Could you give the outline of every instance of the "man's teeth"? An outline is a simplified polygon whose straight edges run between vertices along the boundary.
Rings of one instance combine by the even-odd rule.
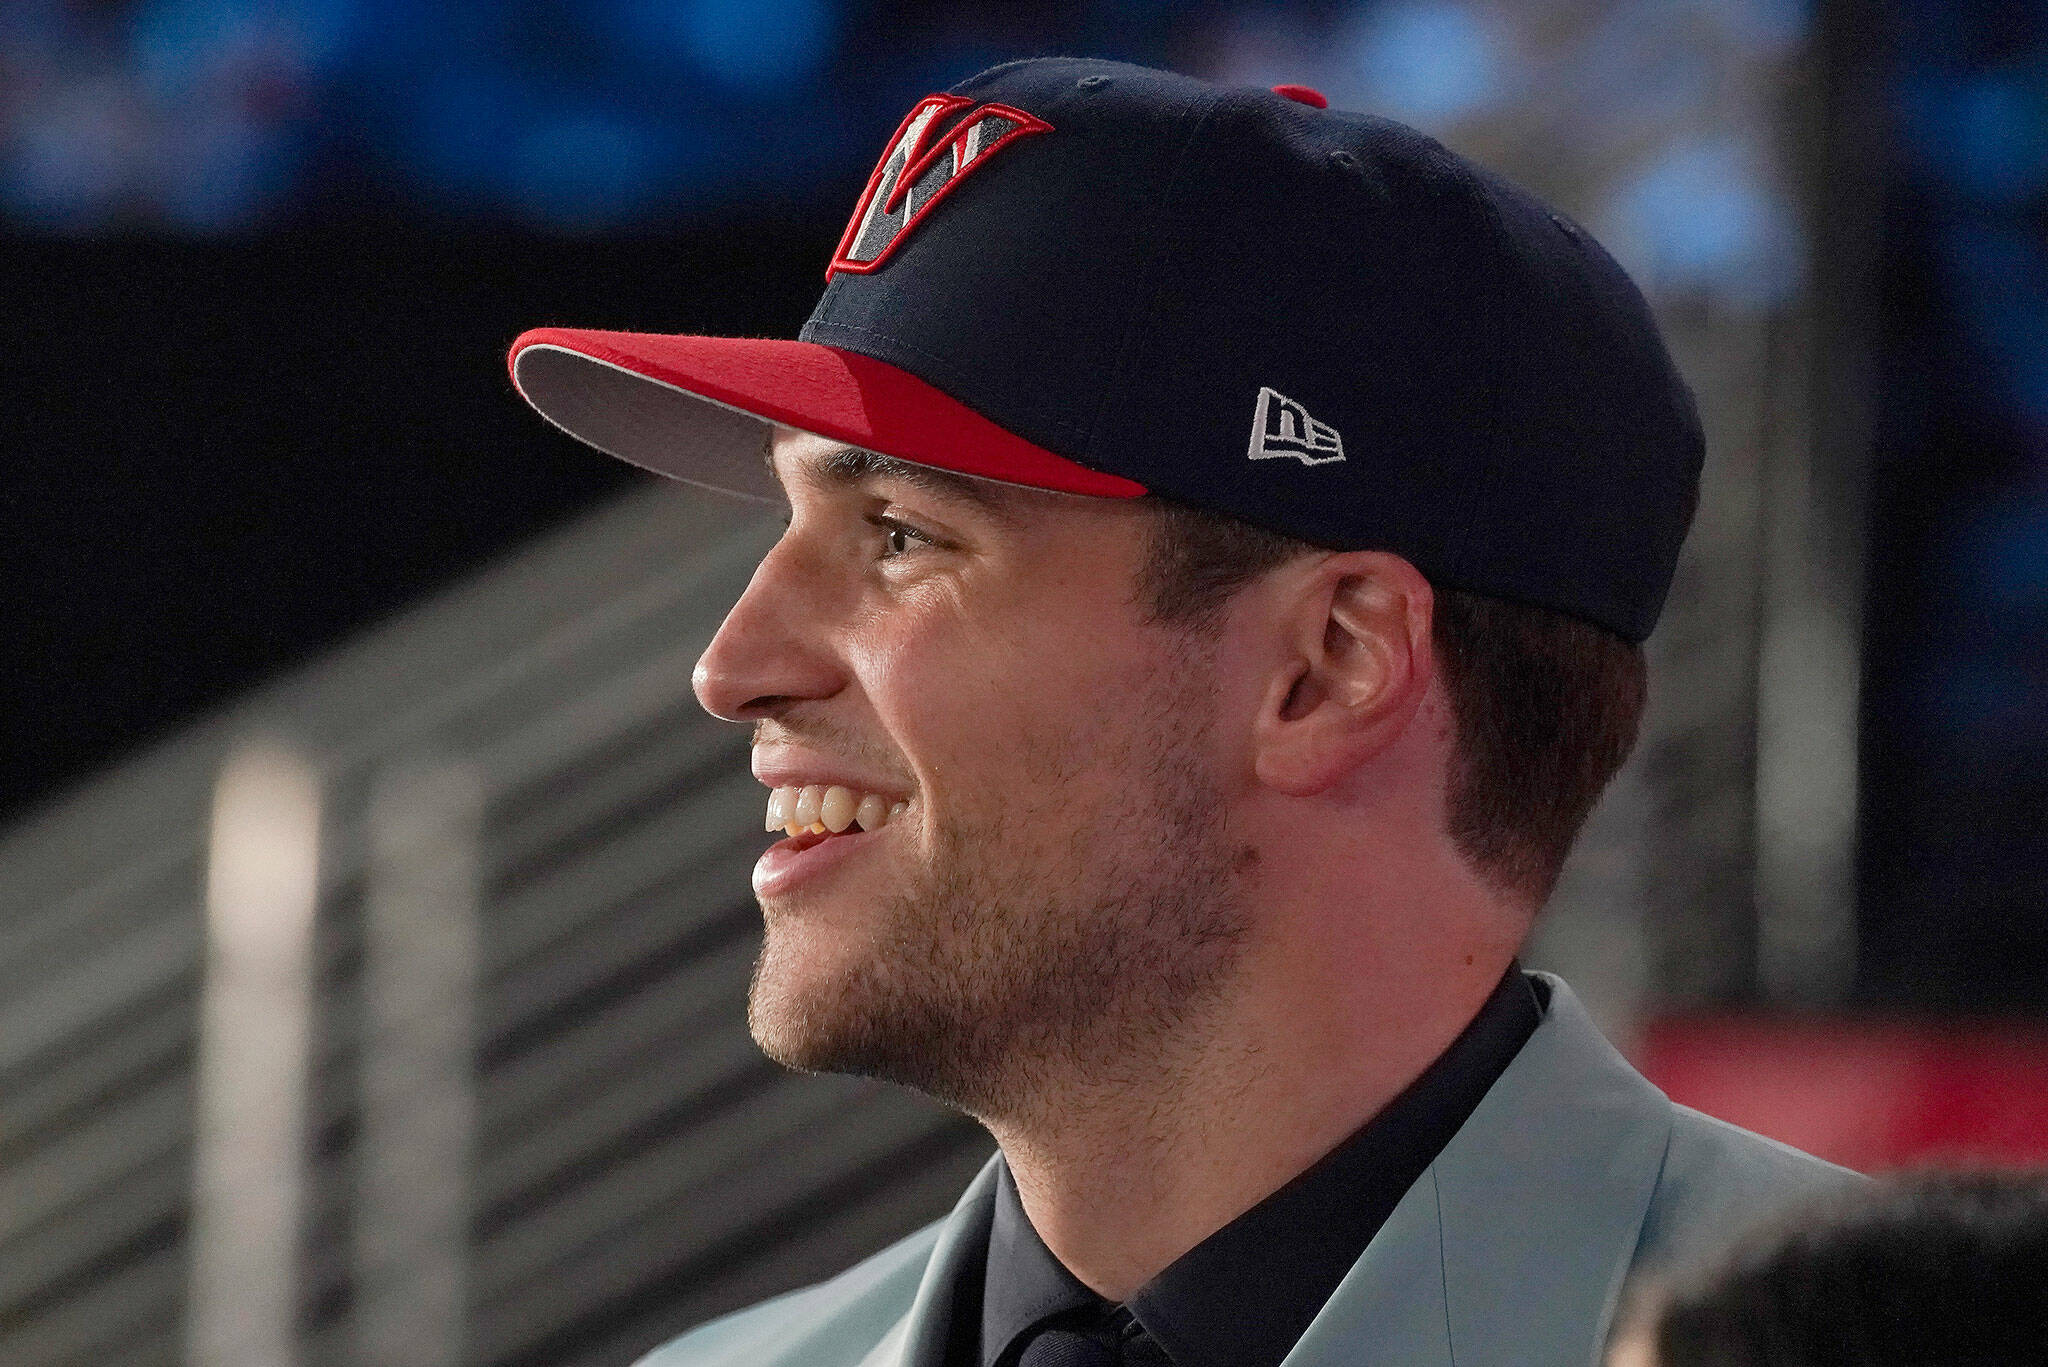
[[[864,831],[874,831],[906,809],[907,801],[890,802],[879,795],[862,793],[837,785],[810,785],[802,787],[779,787],[772,790],[768,800],[765,831],[781,829],[792,837],[807,831],[815,833],[840,833],[857,824]]]

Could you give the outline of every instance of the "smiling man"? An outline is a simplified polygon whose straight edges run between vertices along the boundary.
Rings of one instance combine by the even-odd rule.
[[[1523,972],[1515,959],[1582,821],[1632,745],[1643,701],[1643,655],[1696,499],[1702,442],[1693,406],[1634,287],[1582,229],[1400,124],[1328,110],[1315,91],[1227,89],[1109,62],[1050,59],[1001,66],[918,103],[890,141],[833,259],[820,306],[795,342],[539,328],[513,344],[514,384],[551,421],[601,449],[683,480],[787,505],[790,522],[700,660],[693,683],[710,713],[751,727],[773,843],[753,877],[766,926],[747,1015],[761,1049],[790,1068],[888,1078],[979,1118],[1000,1148],[949,1215],[831,1280],[700,1327],[656,1354],[655,1363],[958,1367],[1593,1363],[1629,1269],[1687,1260],[1780,1199],[1845,1179],[1818,1161],[1672,1105],[1618,1057],[1559,979]]]
[[[1133,593],[1150,510],[1141,504],[948,480],[785,428],[774,447],[791,492],[792,524],[697,667],[697,694],[716,716],[755,722],[754,773],[773,790],[770,813],[801,832],[764,854],[754,882],[769,928],[750,1000],[750,1027],[766,1053],[795,1068],[887,1077],[913,1085],[997,1126],[1028,1126],[1031,1111],[1101,1114],[1080,1096],[1129,1086],[1128,1059],[1173,1068],[1198,1015],[1213,1011],[1250,928],[1246,868],[1259,852],[1229,829],[1238,798],[1224,773],[1244,757],[1214,753],[1215,649],[1186,632],[1144,623]],[[823,811],[838,786],[886,825]],[[1056,1075],[1079,1093],[1048,1095]]]

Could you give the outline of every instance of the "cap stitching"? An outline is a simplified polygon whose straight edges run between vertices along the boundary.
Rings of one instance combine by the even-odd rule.
[[[1179,236],[1153,232],[1158,244],[1146,269],[1143,305],[1131,311],[1095,409],[1080,440],[1091,455],[1103,420],[1123,380],[1144,319],[1149,318],[1164,283],[1162,279],[1171,238],[1177,242]],[[1219,90],[1209,96],[1208,106],[1186,136],[1154,211],[1155,230],[1178,191],[1195,143],[1209,126],[1223,103],[1225,91]]]
[[[1487,382],[1488,403],[1487,430],[1490,449],[1489,474],[1505,454],[1502,448],[1502,379],[1505,356],[1498,306],[1489,310],[1488,342],[1492,353]],[[1476,204],[1493,233],[1491,244],[1499,256],[1503,241],[1509,236],[1506,225],[1484,183],[1467,169],[1462,160],[1438,144],[1445,153],[1459,185]],[[1453,577],[1466,578],[1468,549],[1485,500],[1476,496],[1467,500],[1465,515],[1443,549],[1456,570]],[[1505,293],[1504,274],[1495,273],[1496,306]]]

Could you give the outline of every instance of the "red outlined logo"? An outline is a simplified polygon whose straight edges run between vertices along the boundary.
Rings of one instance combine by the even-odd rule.
[[[975,106],[971,98],[937,93],[919,101],[900,126],[874,170],[825,274],[828,282],[837,271],[867,273],[878,269],[926,213],[997,151],[1023,136],[1052,131],[1051,125],[1029,113],[1000,103]],[[972,108],[941,137],[936,136],[940,127],[951,115]]]

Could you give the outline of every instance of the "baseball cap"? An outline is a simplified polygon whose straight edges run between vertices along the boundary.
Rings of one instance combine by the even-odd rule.
[[[1331,109],[1312,89],[1224,87],[1177,74],[1093,59],[1047,58],[1000,65],[917,102],[889,141],[828,266],[822,298],[797,339],[727,338],[545,327],[518,336],[507,358],[515,388],[549,421],[599,449],[665,475],[743,496],[781,499],[765,459],[773,423],[959,474],[1100,497],[1165,496],[1329,548],[1395,551],[1435,583],[1560,610],[1640,642],[1656,623],[1697,498],[1703,443],[1695,406],[1636,287],[1586,231],[1530,194],[1397,121]]]

